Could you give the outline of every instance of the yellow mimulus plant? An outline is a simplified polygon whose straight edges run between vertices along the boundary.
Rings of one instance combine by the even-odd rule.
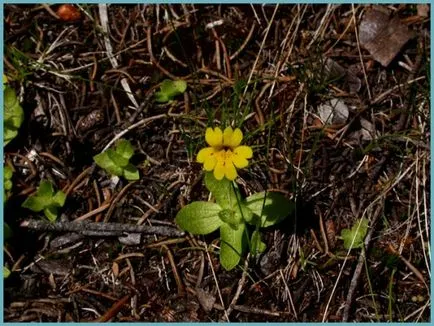
[[[217,180],[221,180],[225,177],[229,180],[234,180],[237,176],[237,169],[248,167],[248,159],[252,158],[253,154],[251,147],[247,146],[240,146],[241,142],[243,138],[243,134],[238,127],[234,131],[231,127],[227,127],[223,132],[219,127],[213,128],[206,128],[205,139],[209,146],[200,150],[197,156],[197,162],[203,163],[205,171],[213,171],[214,176]]]
[[[248,159],[252,158],[253,154],[252,148],[248,146],[241,146],[243,135],[240,129],[228,127],[223,131],[219,127],[206,129],[205,140],[209,146],[200,150],[197,156],[197,161],[203,164],[205,170],[204,181],[206,187],[212,195],[213,201],[195,201],[181,208],[176,217],[176,222],[180,228],[194,234],[208,234],[220,229],[220,247],[219,254],[222,267],[227,270],[235,268],[249,245],[250,252],[255,255],[264,251],[266,246],[261,237],[260,229],[274,225],[290,215],[294,207],[293,203],[287,199],[282,194],[271,192],[265,192],[255,193],[246,198],[243,197],[236,183],[237,169],[248,167]],[[255,227],[253,233],[247,224]]]

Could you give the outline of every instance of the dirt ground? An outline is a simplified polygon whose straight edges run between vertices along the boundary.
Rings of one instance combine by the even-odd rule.
[[[180,321],[283,322],[360,321],[430,322],[430,7],[426,5],[195,5],[75,5],[60,12],[58,5],[10,5],[4,5],[4,72],[19,98],[25,117],[17,136],[4,149],[4,165],[13,168],[13,186],[4,208],[4,220],[14,232],[4,245],[4,266],[12,272],[4,281],[4,319],[9,322],[45,322],[132,321],[165,322]],[[209,194],[203,184],[202,166],[194,160],[199,149],[205,146],[205,126],[229,125],[232,120],[240,127],[255,154],[248,168],[240,171],[237,181],[242,192],[278,191],[296,203],[297,210],[283,222],[264,231],[267,250],[257,257],[244,257],[237,268],[226,272],[220,265],[218,232],[204,236],[164,234],[168,230],[176,230],[175,217],[180,208],[195,200],[207,200]],[[35,191],[42,180],[48,180],[68,195],[65,204],[59,211],[57,227],[51,230],[25,228],[22,221],[44,221],[44,215],[21,207],[22,202]],[[131,161],[141,173],[139,181],[116,180],[95,164],[92,158],[121,136],[131,142],[136,152]],[[142,225],[163,227],[163,233],[143,234],[139,240],[61,228],[75,221],[112,222],[138,227]],[[362,218],[370,220],[363,249],[346,249],[340,232],[349,229]],[[168,103],[156,103],[155,94],[164,79],[187,81],[187,91]]]

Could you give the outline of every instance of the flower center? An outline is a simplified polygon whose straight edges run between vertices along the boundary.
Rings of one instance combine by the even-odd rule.
[[[216,155],[217,160],[222,162],[224,166],[225,165],[230,162],[233,160],[231,160],[233,153],[231,149],[227,149],[223,148],[225,149],[220,150]]]

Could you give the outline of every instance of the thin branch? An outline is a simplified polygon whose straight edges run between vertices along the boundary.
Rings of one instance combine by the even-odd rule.
[[[85,222],[61,222],[51,223],[47,221],[29,219],[31,220],[26,220],[21,223],[21,227],[42,231],[67,232],[77,232],[79,233],[94,232],[103,234],[108,232],[115,235],[122,235],[126,233],[137,233],[157,235],[172,237],[182,237],[185,233],[176,229],[175,227],[170,227],[166,225],[162,226],[137,225],[133,224],[117,223],[107,223]]]

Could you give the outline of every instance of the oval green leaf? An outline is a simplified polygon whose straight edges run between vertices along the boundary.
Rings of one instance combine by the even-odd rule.
[[[256,193],[248,197],[246,200],[247,207],[257,216],[260,217],[260,227],[268,227],[280,222],[294,211],[294,205],[291,201],[286,198],[281,194],[276,192],[259,192],[261,193]],[[252,219],[249,223],[256,221],[256,219]]]
[[[185,206],[179,211],[176,217],[176,223],[184,230],[194,234],[208,234],[218,229],[223,223],[219,216],[219,212],[221,211],[221,207],[217,204],[209,202],[199,201]]]
[[[231,270],[238,265],[243,251],[243,241],[245,230],[245,224],[240,224],[236,230],[228,224],[223,223],[220,228],[221,243],[220,256],[220,262],[225,270]]]
[[[122,139],[118,141],[116,145],[116,153],[122,156],[122,157],[128,161],[134,154],[134,148],[131,143],[128,140]]]

